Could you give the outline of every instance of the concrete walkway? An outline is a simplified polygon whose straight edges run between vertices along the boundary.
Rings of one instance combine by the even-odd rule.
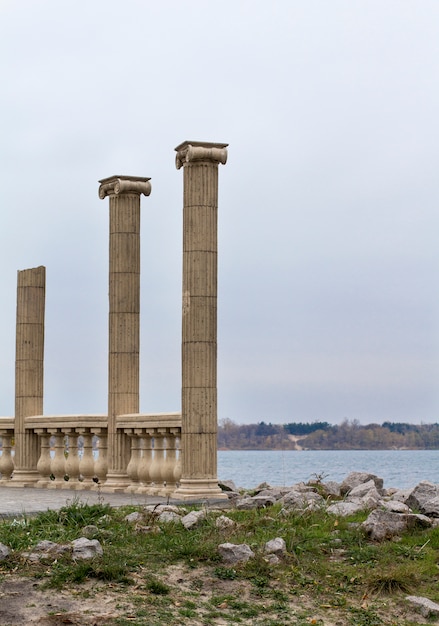
[[[0,518],[19,517],[25,515],[31,515],[51,509],[59,509],[74,502],[80,502],[84,504],[95,504],[99,502],[116,507],[126,505],[142,505],[168,502],[167,498],[139,494],[113,493],[100,493],[96,490],[91,491],[81,490],[45,489],[32,488],[0,487]]]

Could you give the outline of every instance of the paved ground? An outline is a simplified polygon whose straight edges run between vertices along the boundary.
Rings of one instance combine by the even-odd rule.
[[[34,488],[0,487],[0,518],[20,516],[26,514],[33,514],[50,509],[58,509],[74,501],[79,501],[83,503],[94,504],[100,502],[107,503],[113,506],[120,506],[129,504],[138,505],[154,504],[167,501],[167,498],[137,494],[99,493],[95,491],[79,491],[55,489],[40,489]]]
[[[174,500],[164,497],[141,494],[113,493],[97,492],[99,491],[29,488],[0,486],[0,519],[25,515],[30,515],[50,509],[56,510],[73,502],[80,502],[86,504],[94,504],[100,502],[116,507],[126,505],[139,505],[144,506],[148,504],[166,503],[185,504],[198,504],[202,501],[188,501]],[[226,509],[231,504],[226,500],[214,500],[208,502],[209,507],[219,506]]]

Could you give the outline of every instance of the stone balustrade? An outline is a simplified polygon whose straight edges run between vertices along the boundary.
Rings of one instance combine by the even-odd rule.
[[[108,427],[106,415],[66,415],[62,416],[32,416],[25,419],[25,428],[39,437],[39,457],[36,468],[38,479],[32,486],[45,488],[72,489],[100,489],[114,491],[114,487],[106,485],[108,467],[107,458],[107,443]],[[128,414],[117,417],[117,429],[130,439],[131,454],[126,470],[129,479],[124,487],[118,487],[118,491],[124,491],[158,495],[171,495],[178,486],[181,474],[180,461],[181,413],[160,414]],[[0,457],[0,480],[13,486],[12,478],[14,467],[12,454],[14,431],[13,418],[0,418],[0,435],[2,442],[2,453]]]
[[[10,480],[14,469],[14,462],[12,453],[14,436],[14,418],[6,417],[0,417],[0,438],[2,443],[0,461],[0,482],[2,483]]]

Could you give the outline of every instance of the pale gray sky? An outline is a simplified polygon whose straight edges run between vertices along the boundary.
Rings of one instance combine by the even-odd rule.
[[[142,199],[142,244],[141,411],[168,411],[180,409],[181,232],[182,174],[174,166],[174,147],[185,139],[229,142],[229,162],[220,168],[219,245],[219,416],[240,422],[340,420],[433,422],[439,420],[439,195],[437,170],[439,159],[439,3],[435,0],[272,0],[226,0],[216,3],[199,0],[62,0],[0,0],[0,55],[2,139],[0,143],[2,226],[0,233],[0,415],[14,414],[16,270],[43,265],[47,266],[45,413],[105,412],[107,387],[107,327],[108,201],[98,200],[98,179],[115,174],[151,176],[152,195]]]

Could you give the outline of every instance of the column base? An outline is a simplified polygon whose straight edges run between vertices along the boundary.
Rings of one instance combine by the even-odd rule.
[[[108,471],[106,481],[101,485],[102,489],[108,492],[122,492],[126,490],[132,484],[130,479],[128,475],[124,472],[112,471]]]
[[[30,487],[35,486],[41,477],[38,471],[21,469],[15,469],[13,473],[12,477],[9,482],[11,486],[24,487]]]
[[[219,488],[217,479],[189,479],[181,478],[180,485],[172,494],[172,498],[183,500],[228,500],[228,495]]]

